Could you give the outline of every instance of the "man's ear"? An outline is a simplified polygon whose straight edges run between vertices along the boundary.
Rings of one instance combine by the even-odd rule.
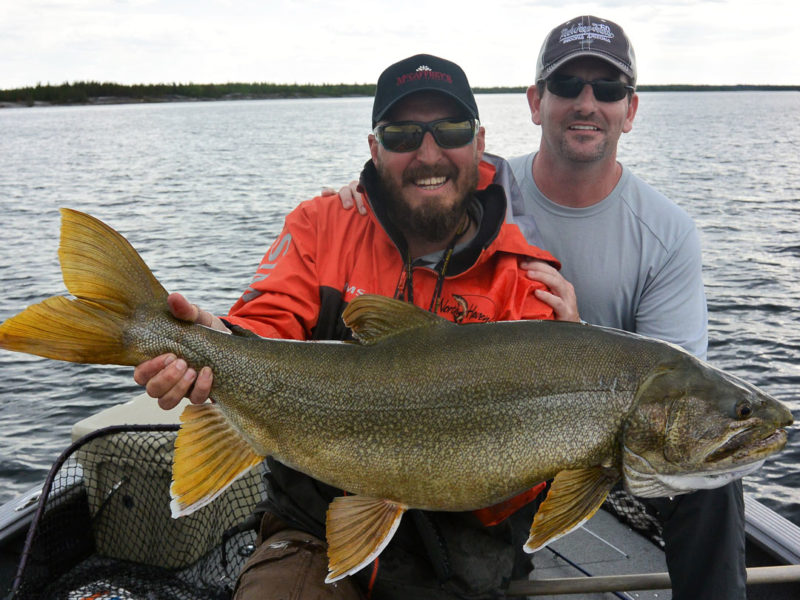
[[[527,89],[526,94],[531,114],[532,122],[537,125],[541,125],[540,111],[541,97],[538,86],[534,84]]]
[[[373,163],[377,165],[377,157],[380,144],[376,138],[374,134],[368,134],[368,142]]]

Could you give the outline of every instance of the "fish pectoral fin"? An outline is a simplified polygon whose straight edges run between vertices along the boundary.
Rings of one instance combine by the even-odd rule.
[[[173,461],[171,493],[172,498],[171,507],[173,518],[187,515],[211,502],[251,468],[263,461],[264,457],[258,454],[226,420],[218,407],[211,403],[196,405],[188,404],[180,416],[182,424],[176,439]]]
[[[385,499],[377,499],[365,496],[352,495],[335,498],[331,503],[327,512],[326,535],[328,547],[329,573],[325,581],[330,583],[356,572],[377,557],[391,540],[408,506]]]
[[[534,552],[577,528],[594,515],[619,477],[617,471],[597,466],[587,469],[562,471],[558,473],[552,483],[545,500],[536,513],[528,540],[523,549],[529,553]]]

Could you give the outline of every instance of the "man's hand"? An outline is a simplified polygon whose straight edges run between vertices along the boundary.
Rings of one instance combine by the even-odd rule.
[[[186,362],[172,354],[164,354],[144,362],[135,368],[134,379],[139,385],[145,386],[148,395],[158,399],[159,406],[166,410],[174,408],[185,395],[192,403],[199,404],[208,400],[213,381],[213,375],[210,367],[204,367],[198,372],[188,366]],[[168,304],[173,315],[179,319],[199,324],[225,332],[229,331],[221,320],[187,301],[181,294],[173,293],[168,298]]]
[[[576,296],[573,285],[569,282],[551,265],[545,262],[537,260],[527,260],[520,263],[520,267],[527,271],[527,275],[530,279],[538,281],[544,284],[549,288],[550,292],[543,290],[534,290],[537,298],[554,309],[556,320],[579,322],[580,320]]]
[[[358,190],[358,181],[351,181],[350,184],[343,187],[338,191],[343,208],[350,209],[355,205],[359,213],[363,215],[367,215],[367,212],[364,195]],[[325,196],[335,195],[337,192],[331,188],[327,187],[322,189],[322,195]]]

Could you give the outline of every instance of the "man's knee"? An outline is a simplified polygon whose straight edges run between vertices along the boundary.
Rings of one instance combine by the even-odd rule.
[[[248,600],[257,598],[261,600],[361,600],[363,596],[353,581],[348,578],[329,584],[324,581],[327,574],[327,558],[326,545],[322,540],[302,531],[277,527],[273,520],[262,524],[262,533],[266,536],[245,564],[239,576],[234,594],[234,600]]]

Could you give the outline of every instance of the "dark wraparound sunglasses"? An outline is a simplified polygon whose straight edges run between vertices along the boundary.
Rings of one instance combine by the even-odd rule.
[[[386,123],[376,127],[373,132],[376,138],[388,151],[401,153],[414,151],[420,147],[426,132],[430,132],[436,142],[441,148],[450,149],[462,147],[470,143],[474,138],[479,126],[478,120],[473,119],[461,120],[453,118],[447,118],[429,122],[407,121]]]
[[[629,92],[634,90],[634,87],[618,80],[612,80],[600,79],[588,81],[576,76],[554,76],[546,80],[547,89],[552,93],[558,96],[566,98],[575,98],[579,96],[585,85],[591,85],[595,99],[601,102],[614,102],[623,99]]]

